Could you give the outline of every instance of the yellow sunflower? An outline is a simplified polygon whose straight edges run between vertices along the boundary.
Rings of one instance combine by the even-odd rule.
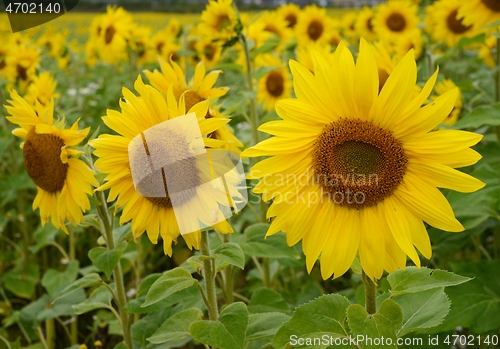
[[[288,23],[287,27],[293,29],[296,25],[298,21],[300,14],[300,8],[297,4],[291,3],[286,3],[288,4],[281,5],[277,10],[277,14],[283,18]]]
[[[292,83],[287,68],[282,66],[281,60],[277,57],[273,56],[270,54],[263,54],[258,57],[256,61],[257,66],[275,67],[277,68],[267,73],[258,80],[257,97],[258,102],[262,104],[264,110],[268,111],[273,110],[277,101],[291,96]]]
[[[444,79],[436,84],[435,88],[434,88],[436,95],[431,96],[431,100],[436,100],[440,96],[451,90],[458,89],[458,94],[453,108],[443,121],[440,123],[445,124],[450,126],[456,123],[459,117],[462,107],[463,107],[462,96],[460,91],[452,80],[448,79]]]
[[[26,171],[37,187],[37,194],[33,203],[33,210],[39,208],[42,225],[46,224],[49,219],[56,228],[61,229],[68,233],[65,225],[66,219],[71,225],[76,225],[83,221],[83,212],[90,209],[90,203],[87,195],[92,195],[92,185],[97,186],[93,171],[82,161],[77,158],[82,153],[74,149],[87,135],[90,128],[78,130],[78,120],[69,128],[65,128],[65,120],[54,121],[53,115],[54,103],[52,99],[45,107],[37,102],[35,108],[21,97],[16,90],[12,90],[10,104],[5,106],[9,114],[6,119],[21,127],[14,130],[13,134],[25,140],[21,145],[23,152]]]
[[[301,45],[297,46],[296,51],[296,57],[297,61],[306,67],[310,71],[314,74],[314,66],[312,57],[311,53],[314,51],[323,56],[328,62],[332,62],[333,57],[333,53],[330,44],[325,44],[314,43],[306,45]],[[342,41],[339,36],[338,41],[337,45]]]
[[[444,196],[437,188],[446,188],[463,192],[473,192],[483,187],[484,183],[471,176],[454,169],[476,163],[482,157],[469,147],[480,141],[483,136],[469,132],[453,130],[429,132],[445,118],[453,107],[458,90],[448,91],[431,104],[421,107],[428,97],[436,80],[437,71],[428,81],[417,98],[412,99],[411,92],[415,85],[418,70],[411,50],[393,71],[379,94],[377,67],[371,46],[362,38],[356,64],[346,44],[341,43],[335,52],[333,64],[329,64],[319,55],[315,55],[314,74],[295,61],[290,62],[297,99],[285,99],[277,102],[276,109],[282,120],[272,121],[261,126],[260,130],[274,136],[243,152],[243,157],[271,156],[252,167],[248,179],[262,178],[253,191],[262,194],[263,200],[275,199],[267,213],[268,218],[274,218],[266,235],[284,231],[290,247],[301,240],[309,272],[320,255],[322,278],[338,277],[347,272],[358,252],[363,271],[373,280],[381,278],[384,269],[389,272],[405,267],[407,254],[418,267],[420,262],[415,246],[425,258],[430,258],[432,250],[423,221],[445,231],[462,231],[463,227],[455,217],[451,207]]]
[[[463,1],[463,4],[459,10],[457,18],[462,19],[463,24],[467,26],[474,26],[474,29],[481,30],[484,26],[496,21],[500,20],[500,2],[496,0],[470,0],[466,1]]]
[[[372,22],[374,30],[381,40],[391,41],[396,37],[405,35],[410,31],[416,29],[419,22],[419,19],[417,13],[417,8],[411,0],[390,0],[388,2],[378,6],[374,18]]]
[[[29,102],[33,106],[35,106],[37,101],[43,106],[47,106],[52,99],[59,98],[60,94],[55,92],[57,85],[57,83],[54,78],[50,72],[41,72],[38,76],[34,76],[32,81],[28,88],[28,91],[24,99]]]
[[[362,37],[368,41],[374,41],[378,38],[374,30],[372,22],[374,15],[374,11],[370,8],[365,6],[357,15],[355,25],[355,29],[358,35]]]
[[[101,60],[106,63],[115,64],[127,58],[127,47],[129,38],[131,37],[132,31],[135,25],[132,18],[131,14],[126,11],[121,7],[111,6],[108,5],[106,14],[97,17],[94,22],[93,26],[94,30],[92,32],[97,35],[96,39],[98,48],[98,53]]]
[[[285,45],[292,36],[292,30],[288,26],[288,22],[281,17],[276,15],[275,11],[265,11],[256,21],[257,24],[263,28],[264,31],[275,35],[279,40],[281,44],[275,50],[281,51],[285,46]]]
[[[152,242],[156,244],[160,235],[163,239],[164,253],[172,256],[172,242],[176,242],[181,232],[176,209],[181,209],[183,217],[196,217],[199,221],[193,222],[193,232],[183,236],[189,248],[199,249],[201,224],[214,227],[223,233],[233,232],[231,226],[224,220],[214,224],[212,218],[207,216],[207,208],[218,217],[222,216],[218,206],[227,199],[226,193],[219,187],[211,187],[191,186],[192,181],[198,181],[199,170],[192,161],[186,161],[182,173],[186,175],[169,182],[174,187],[190,185],[177,208],[173,206],[172,197],[168,194],[165,179],[162,184],[165,190],[162,196],[144,196],[139,193],[140,189],[134,177],[131,169],[135,167],[139,172],[146,169],[147,156],[136,155],[139,151],[132,142],[138,135],[143,139],[137,143],[146,148],[145,154],[155,151],[161,151],[173,156],[177,154],[195,154],[195,148],[190,145],[192,131],[184,128],[189,125],[180,125],[178,130],[168,130],[169,137],[153,138],[143,136],[149,129],[188,113],[195,113],[202,136],[212,133],[230,120],[226,119],[204,119],[208,109],[208,101],[196,103],[188,110],[184,93],[176,102],[172,87],[165,98],[157,89],[143,83],[140,75],[134,85],[139,97],[127,89],[123,89],[124,101],[120,101],[121,111],[108,110],[107,115],[102,118],[105,124],[120,135],[103,134],[90,143],[95,149],[94,153],[98,158],[94,165],[101,172],[107,174],[106,183],[100,186],[98,190],[110,189],[108,201],[116,201],[117,208],[124,207],[120,219],[120,224],[130,221],[135,239],[145,231]],[[154,184],[154,179],[148,180],[145,185]],[[166,171],[162,169],[163,179]],[[204,138],[205,143],[211,140]]]
[[[326,9],[317,7],[316,5],[309,5],[304,8],[300,15],[295,29],[295,33],[297,36],[298,42],[302,44],[307,44],[313,42],[326,42],[329,33],[332,27],[331,22],[327,16]]]
[[[394,52],[394,57],[395,55],[397,61],[401,60],[412,48],[414,51],[415,59],[420,58],[423,48],[423,44],[422,33],[418,28],[413,30],[406,33],[408,34],[399,37],[395,39],[393,48]]]
[[[237,36],[236,27],[238,23],[238,17],[232,5],[232,0],[209,0],[205,10],[201,13],[201,22],[199,25],[199,32],[211,40],[215,41],[220,40],[224,42],[228,41]]]
[[[429,32],[434,40],[436,41],[445,43],[448,47],[454,47],[462,37],[472,37],[475,32],[471,25],[465,25],[462,19],[458,17],[458,14],[461,4],[454,0],[441,0],[434,3],[430,9],[427,9],[427,16],[431,18],[429,20],[432,24],[432,30]]]
[[[196,54],[197,61],[203,61],[205,66],[209,69],[219,63],[222,51],[222,47],[215,42],[206,39],[202,39],[204,40],[197,41],[194,46],[195,46]]]
[[[5,75],[10,82],[8,90],[16,84],[21,92],[25,93],[31,80],[36,73],[40,60],[39,52],[34,47],[25,45],[19,46],[12,46],[6,59],[5,60],[6,65],[5,68]]]
[[[341,29],[343,37],[347,39],[351,39],[355,37],[357,34],[356,27],[357,17],[357,13],[353,11],[350,11],[343,15],[341,22]]]
[[[137,64],[142,65],[156,61],[157,55],[155,49],[150,38],[151,34],[151,29],[144,27],[136,27],[131,30],[131,36],[129,40],[131,48],[137,55]]]

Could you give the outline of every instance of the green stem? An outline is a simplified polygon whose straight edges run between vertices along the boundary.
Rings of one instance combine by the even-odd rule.
[[[376,286],[374,282],[366,275],[364,271],[362,273],[362,280],[365,287],[365,307],[366,311],[370,314],[375,314],[376,312]]]
[[[130,320],[129,316],[124,309],[126,302],[126,298],[123,273],[120,262],[119,264],[118,262],[113,272],[116,289],[117,303],[123,331],[124,340],[126,344],[130,349],[133,348],[133,344],[131,335]],[[111,251],[115,249],[115,244],[113,234],[113,221],[109,214],[107,205],[103,191],[94,192],[94,196],[100,203],[97,207],[98,214],[106,241],[108,250]]]
[[[500,101],[500,38],[497,38],[496,49],[496,70],[495,79],[496,85],[495,83],[496,88],[495,101],[498,102]]]
[[[47,348],[52,349],[54,348],[55,344],[55,338],[56,340],[55,333],[55,323],[53,318],[49,319],[46,319],[45,323],[46,331],[46,338]]]
[[[71,261],[76,260],[76,245],[75,234],[71,226],[68,230],[69,232],[69,257]],[[78,342],[78,317],[74,316],[70,325],[70,338],[71,344],[72,346],[77,344]]]
[[[214,263],[212,259],[204,259],[203,262],[203,275],[205,279],[207,304],[209,317],[210,320],[218,320],[218,310],[216,290],[215,281],[215,267]],[[201,254],[204,256],[210,257],[210,250],[208,232],[206,229],[201,232]]]

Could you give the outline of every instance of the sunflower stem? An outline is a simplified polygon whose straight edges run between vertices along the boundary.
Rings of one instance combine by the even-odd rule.
[[[75,235],[74,231],[71,226],[69,228],[68,226],[69,238],[69,257],[71,261],[76,260],[76,242]],[[70,335],[71,345],[76,345],[78,342],[78,317],[74,316],[72,321],[70,325]]]
[[[120,262],[119,264],[118,262],[113,272],[114,279],[116,286],[117,305],[118,305],[123,332],[124,341],[129,348],[133,348],[133,344],[131,335],[130,320],[129,313],[128,315],[124,309],[126,302],[126,298],[123,273]],[[111,251],[115,249],[115,244],[113,234],[113,221],[110,216],[104,194],[102,191],[94,192],[94,196],[100,203],[97,208],[99,218],[101,222],[102,229],[105,236],[108,250]]]
[[[495,94],[495,100],[496,102],[500,102],[500,38],[497,38],[496,47],[496,61],[495,86],[496,87]]]
[[[375,314],[376,312],[376,285],[365,273],[363,269],[362,275],[362,279],[365,289],[365,307],[366,311],[370,314]]]
[[[207,300],[208,304],[207,305],[209,317],[210,320],[218,320],[218,310],[216,290],[215,279],[216,274],[215,269],[215,263],[213,259],[208,258],[203,261],[203,274],[205,281]],[[208,231],[204,229],[201,233],[201,242],[200,246],[201,254],[204,256],[211,257],[210,249]]]

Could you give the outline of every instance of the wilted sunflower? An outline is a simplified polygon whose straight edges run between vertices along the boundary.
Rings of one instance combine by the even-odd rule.
[[[140,75],[133,86],[140,96],[136,96],[129,89],[123,88],[124,101],[120,101],[121,112],[108,110],[107,115],[102,118],[105,124],[120,135],[103,134],[91,142],[91,146],[95,148],[94,154],[100,158],[94,164],[100,172],[107,174],[106,181],[98,190],[110,189],[108,201],[116,201],[117,208],[123,207],[120,225],[131,220],[133,234],[136,238],[146,231],[150,240],[156,244],[160,235],[163,240],[165,254],[172,255],[172,242],[176,242],[180,233],[171,198],[168,193],[163,197],[144,197],[136,191],[132,175],[129,145],[136,136],[141,135],[146,143],[143,133],[149,128],[187,113],[195,113],[202,136],[214,132],[229,119],[204,119],[208,109],[208,101],[194,104],[188,110],[186,101],[188,96],[184,93],[177,103],[171,87],[166,98],[156,89],[143,83]],[[215,227],[222,233],[232,232],[230,225],[225,221],[211,225],[211,218],[206,216],[206,210],[200,208],[213,207],[213,214],[220,215],[219,204],[227,198],[225,193],[218,188],[210,186],[201,193],[199,186],[188,193],[179,209],[183,211],[184,216],[197,218],[206,225]],[[165,138],[170,150],[186,154],[192,151],[188,144],[189,130],[172,134]],[[192,233],[182,235],[189,247],[199,249],[201,235],[199,223]],[[194,163],[188,161],[185,170],[186,176],[174,179],[174,184],[184,184],[175,182],[197,178],[199,170]],[[147,147],[152,149],[164,147],[159,140],[147,141]],[[138,163],[148,161],[139,157]]]
[[[435,41],[441,42],[445,43],[448,47],[454,47],[461,38],[473,36],[475,31],[472,29],[472,25],[465,25],[462,18],[459,18],[458,14],[461,4],[454,0],[441,0],[434,3],[431,8],[427,11],[427,16],[430,17],[429,20],[432,24],[432,30],[430,33]]]
[[[420,261],[415,246],[424,257],[430,258],[432,250],[423,221],[437,228],[448,231],[462,231],[463,227],[456,219],[451,207],[437,187],[466,192],[476,191],[485,185],[478,180],[453,168],[475,164],[482,157],[469,147],[480,141],[483,136],[470,132],[451,130],[430,132],[445,118],[453,107],[457,94],[457,89],[447,92],[428,105],[421,107],[428,97],[436,80],[437,72],[427,82],[418,97],[413,99],[411,93],[415,85],[417,72],[413,51],[409,52],[391,74],[379,95],[377,68],[371,46],[362,38],[356,65],[350,52],[343,42],[335,51],[333,64],[329,64],[319,55],[315,55],[315,70],[314,75],[296,61],[290,62],[297,99],[284,99],[276,103],[276,111],[282,119],[261,125],[260,130],[274,136],[243,152],[244,157],[272,156],[254,165],[248,178],[262,178],[253,191],[261,194],[264,200],[275,199],[267,213],[268,218],[274,217],[267,235],[284,231],[290,246],[301,240],[309,272],[321,254],[321,271],[323,278],[338,277],[347,272],[358,252],[363,270],[372,279],[381,277],[384,269],[390,272],[406,266],[406,254],[419,267]]]
[[[416,29],[419,22],[417,11],[418,9],[411,0],[391,0],[386,3],[378,6],[372,23],[374,29],[377,34],[379,39],[387,41],[391,41],[396,37],[404,35],[408,32]]]
[[[82,153],[74,149],[87,135],[90,128],[78,130],[78,120],[69,129],[65,128],[65,120],[55,122],[53,117],[54,103],[52,99],[45,107],[37,102],[35,107],[32,106],[20,96],[16,91],[12,89],[10,104],[5,106],[9,114],[6,119],[21,127],[14,130],[13,134],[25,140],[21,145],[23,152],[26,171],[37,187],[37,194],[33,203],[33,210],[39,208],[42,226],[50,219],[53,225],[57,228],[68,232],[64,224],[67,219],[72,225],[76,225],[83,221],[83,212],[90,209],[90,204],[87,194],[92,195],[92,185],[97,186],[93,171],[82,161],[77,158]]]
[[[205,10],[201,13],[201,21],[199,25],[199,32],[209,39],[215,41],[219,41],[225,42],[234,38],[237,34],[236,32],[238,21],[236,12],[232,5],[232,0],[209,0]]]
[[[464,25],[470,25],[474,26],[474,29],[479,30],[486,25],[496,21],[500,20],[500,1],[496,0],[470,0],[466,1],[463,1],[463,4],[458,13],[458,18],[462,19]]]
[[[270,54],[265,54],[258,57],[256,61],[257,66],[275,67],[277,68],[267,73],[259,79],[257,91],[257,100],[263,105],[263,109],[267,111],[274,109],[276,101],[291,96],[291,91],[292,85],[287,67],[283,67],[280,59]]]

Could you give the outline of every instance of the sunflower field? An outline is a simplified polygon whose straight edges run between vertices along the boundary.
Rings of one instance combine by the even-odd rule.
[[[70,12],[48,23],[12,33],[7,10],[0,17],[0,349],[110,348],[127,349],[396,348],[500,348],[500,0],[390,0],[375,6],[349,10],[289,3],[269,11],[243,12],[230,0],[209,0],[202,14],[131,13],[116,5],[109,5],[104,13]]]

